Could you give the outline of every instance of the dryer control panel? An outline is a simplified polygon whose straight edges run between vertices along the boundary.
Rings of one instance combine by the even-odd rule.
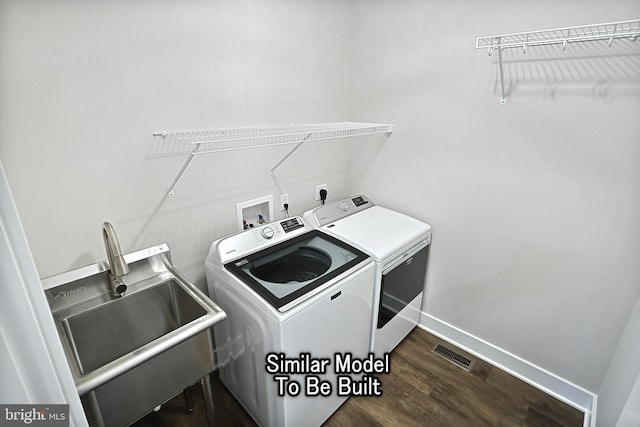
[[[323,226],[355,213],[374,206],[374,205],[368,198],[363,195],[357,195],[328,205],[322,206],[304,214],[305,219],[315,225],[319,226]]]

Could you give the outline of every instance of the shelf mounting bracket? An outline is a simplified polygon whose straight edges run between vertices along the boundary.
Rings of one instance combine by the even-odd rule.
[[[498,69],[500,82],[501,92],[501,97],[500,104],[504,105],[506,102],[506,93],[504,81],[504,73],[503,66],[502,49],[499,45],[497,49],[498,51],[498,59],[499,67]],[[497,44],[500,45],[500,38],[497,38]]]
[[[187,158],[185,162],[172,182],[169,187],[167,193],[166,192],[167,197],[174,197],[174,189],[178,182],[181,177],[198,150],[203,143],[196,143],[193,149]]]
[[[313,132],[310,132],[300,141],[296,144],[294,148],[287,153],[279,162],[277,162],[275,166],[271,168],[270,172],[270,176],[274,177],[274,171],[287,159],[305,143],[313,134]]]

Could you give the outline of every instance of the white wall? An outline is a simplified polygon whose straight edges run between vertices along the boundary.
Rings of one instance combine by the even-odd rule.
[[[599,425],[605,426],[614,425],[620,427],[636,425],[640,422],[640,366],[638,362],[640,358],[640,297],[633,309],[599,390],[598,403],[599,407],[597,416]]]
[[[267,171],[292,147],[285,147],[202,156],[194,160],[176,188],[174,199],[163,196],[187,156],[161,157],[170,150],[152,132],[209,129],[225,127],[326,122],[348,120],[348,72],[350,68],[351,4],[342,2],[298,1],[115,1],[102,2],[29,0],[0,2],[0,85],[0,150],[41,278],[105,259],[100,228],[102,221],[112,221],[124,252],[168,241],[174,255],[174,264],[204,288],[204,259],[211,241],[235,231],[235,204],[271,193],[279,201],[278,189]],[[289,193],[291,214],[300,214],[317,204],[313,198],[316,184],[329,183],[329,196],[334,198],[347,193],[343,178],[349,154],[341,155],[332,141],[323,147],[300,150],[276,172],[283,191]]]
[[[185,158],[156,156],[164,150],[151,132],[251,125],[361,120],[396,124],[397,128],[360,188],[375,201],[432,223],[434,234],[424,308],[430,314],[590,390],[598,391],[640,291],[639,236],[640,88],[637,46],[614,41],[615,59],[580,59],[595,53],[571,46],[566,60],[553,60],[554,50],[529,50],[525,58],[507,56],[508,81],[517,81],[507,105],[497,103],[495,57],[474,49],[475,38],[480,35],[638,18],[640,6],[636,0],[539,2],[403,1],[181,1],[106,2],[11,0],[0,3],[0,153],[41,278],[104,258],[99,225],[106,219],[115,225],[125,252],[164,241],[173,249],[176,266],[203,288],[203,261],[212,240],[235,231],[235,203],[278,191],[267,172],[287,149],[267,149],[195,159],[170,200],[162,196]],[[316,184],[327,182],[331,199],[348,192],[343,167],[351,161],[335,145],[316,146],[297,154],[279,176],[284,191],[290,193],[291,214],[299,214],[313,205],[312,192]]]
[[[453,1],[358,2],[354,49],[358,59],[353,71],[355,119],[384,120],[398,125],[361,189],[375,201],[425,220],[433,226],[433,241],[423,309],[429,314],[546,369],[593,392],[597,392],[640,290],[640,193],[637,186],[640,181],[640,45],[625,43],[624,58],[584,60],[575,57],[589,55],[579,44],[568,47],[570,60],[551,60],[532,49],[507,66],[508,80],[520,80],[506,105],[499,105],[499,87],[496,94],[496,57],[474,49],[477,36],[631,19],[640,16],[638,1],[479,2]],[[558,54],[549,48],[542,51],[545,56]]]
[[[640,375],[639,375],[632,389],[620,415],[616,423],[616,427],[637,427],[640,423]]]

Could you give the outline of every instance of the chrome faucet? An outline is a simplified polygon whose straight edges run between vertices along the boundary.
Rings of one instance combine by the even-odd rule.
[[[129,273],[129,268],[121,252],[120,245],[113,226],[109,222],[105,222],[102,224],[103,238],[107,255],[107,261],[109,265],[110,273],[109,277],[112,290],[117,296],[121,296],[127,289],[127,285],[120,279],[125,275]]]

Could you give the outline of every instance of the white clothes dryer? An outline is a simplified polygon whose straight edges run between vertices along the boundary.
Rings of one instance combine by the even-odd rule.
[[[271,361],[289,358],[303,361],[307,358],[334,358],[335,353],[349,353],[360,358],[368,357],[370,321],[372,313],[371,284],[374,279],[374,263],[368,255],[336,238],[314,229],[302,217],[293,217],[245,231],[213,242],[205,264],[209,293],[227,314],[227,320],[214,326],[214,334],[220,379],[257,423],[262,426],[320,426],[348,397],[332,393],[328,396],[308,396],[305,389],[297,395],[281,393],[273,371],[267,371],[267,356]],[[317,376],[335,385],[335,372],[329,369]],[[307,375],[294,374],[284,376],[303,385]]]
[[[371,255],[375,263],[375,279],[372,285],[373,305],[370,333],[370,350],[378,357],[393,350],[419,322],[427,266],[429,246],[431,239],[431,226],[407,215],[374,204],[364,195],[358,195],[308,211],[303,217],[316,228],[350,244]]]

